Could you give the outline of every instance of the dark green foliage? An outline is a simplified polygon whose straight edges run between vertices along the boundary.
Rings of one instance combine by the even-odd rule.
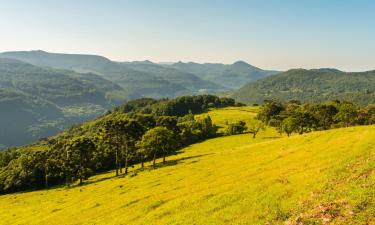
[[[284,105],[280,102],[276,100],[265,100],[261,111],[257,116],[257,118],[261,120],[267,124],[269,124],[272,119],[276,119],[278,118],[277,115],[279,115],[284,109]]]
[[[139,147],[144,150],[143,153],[147,155],[152,156],[153,162],[153,167],[155,170],[155,163],[157,155],[162,155],[163,157],[163,162],[165,162],[165,157],[169,154],[174,150],[176,149],[177,143],[174,137],[174,135],[172,131],[164,127],[156,127],[147,131],[143,136],[141,140],[138,144]]]
[[[115,108],[115,111],[120,112],[148,113],[151,113],[158,116],[183,116],[189,113],[193,113],[194,114],[204,112],[210,107],[214,107],[218,108],[222,107],[235,106],[236,104],[234,100],[230,98],[224,97],[219,98],[219,97],[212,95],[199,95],[195,96],[184,96],[169,100],[167,99],[156,100],[150,99],[143,99],[133,100],[119,107]]]
[[[92,152],[94,152],[96,147],[94,143],[90,139],[86,137],[78,137],[73,139],[68,143],[67,143],[65,147],[66,153],[66,160],[65,169],[72,179],[73,180],[79,178],[81,186],[84,178],[86,178],[89,173],[88,165],[90,161]],[[49,156],[44,156],[47,161]]]
[[[270,101],[266,101],[257,117],[264,122],[278,129],[281,133],[285,131],[289,137],[294,132],[301,134],[315,130],[326,130],[335,127],[346,127],[356,125],[366,125],[375,123],[375,107],[371,105],[362,108],[350,102],[344,102],[336,101],[318,104],[302,104],[298,101],[291,101],[285,105],[275,100]]]
[[[240,134],[244,133],[247,129],[246,123],[243,121],[239,121],[235,123],[229,124],[225,133],[228,135],[233,135]]]
[[[358,112],[357,111],[357,106],[350,102],[344,102],[339,105],[338,112],[334,117],[336,121],[340,121],[341,122],[347,127],[350,125],[353,125],[356,121]]]
[[[18,157],[19,155],[19,151],[18,153],[17,149],[13,148],[14,149],[9,149],[2,151],[0,151],[0,168],[3,167],[7,166],[9,162]]]
[[[348,73],[332,69],[316,69],[312,70],[294,69],[286,72],[275,75],[247,84],[232,95],[238,101],[248,104],[261,103],[266,99],[277,98],[284,102],[291,100],[299,100],[303,102],[308,102],[313,103],[336,100],[353,102],[362,105],[372,104],[375,103],[375,71],[361,72],[352,72]]]

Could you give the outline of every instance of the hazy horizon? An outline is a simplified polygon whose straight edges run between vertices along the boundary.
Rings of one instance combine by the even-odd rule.
[[[329,2],[321,0],[312,2],[304,1],[230,1],[170,1],[164,0],[156,2],[146,1],[122,1],[116,0],[104,1],[94,0],[89,2],[68,0],[61,2],[53,2],[45,0],[26,2],[19,0],[0,0],[2,7],[0,26],[2,33],[0,45],[0,52],[13,51],[43,50],[47,52],[100,55],[115,61],[130,61],[175,62],[220,63],[229,64],[241,60],[262,69],[283,70],[294,68],[335,68],[345,71],[363,71],[374,70],[375,44],[373,37],[375,33],[375,17],[372,12],[375,8],[375,1],[359,1],[353,2],[334,0]]]

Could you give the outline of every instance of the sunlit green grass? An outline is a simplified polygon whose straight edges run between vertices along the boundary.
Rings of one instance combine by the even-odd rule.
[[[259,112],[260,108],[255,106],[246,106],[244,107],[230,107],[219,109],[212,109],[205,113],[196,116],[197,118],[204,117],[209,115],[214,123],[219,126],[219,131],[224,131],[228,124],[234,123],[239,121],[240,120],[247,122],[254,118],[257,114]]]
[[[85,186],[63,187],[46,190],[0,196],[0,224],[225,224],[309,224],[374,224],[375,206],[375,195],[374,191],[375,179],[375,126],[364,126],[298,135],[294,135],[289,138],[280,136],[272,131],[263,132],[255,140],[248,134],[216,138],[184,148],[179,154],[168,157],[166,164],[159,161],[157,170],[148,169],[140,171],[139,165],[134,166],[129,177],[114,178],[112,172],[96,176],[88,180]]]

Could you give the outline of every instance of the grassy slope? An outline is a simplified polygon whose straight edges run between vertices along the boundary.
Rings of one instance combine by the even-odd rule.
[[[324,221],[339,224],[374,224],[375,206],[375,126],[368,126],[334,130],[280,138],[271,132],[266,132],[253,140],[248,134],[212,139],[183,149],[180,154],[169,157],[166,164],[159,163],[159,168],[155,171],[147,169],[143,172],[138,170],[139,164],[131,172],[132,176],[124,178],[113,178],[113,172],[92,177],[84,187],[63,188],[0,196],[0,224],[264,224],[268,223],[273,224],[293,224],[300,221],[321,223]],[[213,117],[214,121],[223,117]]]
[[[257,114],[260,108],[258,107],[251,106],[247,106],[245,107],[230,107],[219,109],[211,109],[209,112],[201,114],[196,116],[198,118],[209,116],[210,116],[214,124],[218,125],[219,126],[219,130],[220,132],[225,131],[226,128],[228,124],[236,122],[240,120],[244,121],[248,121],[255,117]],[[269,132],[273,132],[273,130],[269,128]]]

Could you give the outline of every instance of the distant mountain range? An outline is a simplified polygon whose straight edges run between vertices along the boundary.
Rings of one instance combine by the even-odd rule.
[[[186,63],[157,64],[149,61],[133,62],[115,62],[101,56],[91,55],[50,53],[43,51],[20,51],[0,53],[0,118],[0,146],[10,146],[30,143],[37,139],[55,134],[71,124],[95,117],[101,114],[124,101],[140,97],[169,98],[185,95],[192,95],[208,93],[218,93],[231,90],[239,87],[250,81],[256,80],[276,72],[274,71],[263,71],[244,62],[237,62],[231,65]]]
[[[241,61],[238,61],[233,64],[228,65],[222,64],[214,64],[210,63],[200,64],[191,62],[185,63],[179,62],[168,66],[182,71],[183,71],[195,74],[201,78],[212,82],[225,87],[229,89],[237,89],[241,87],[245,84],[249,82],[255,81],[271,75],[279,73],[279,71],[263,70],[253,66],[245,62]]]
[[[253,82],[247,84],[238,90],[234,92],[232,96],[238,101],[243,102],[248,104],[261,103],[266,99],[276,98],[284,101],[295,100],[299,100],[303,102],[317,102],[333,100],[346,100],[355,102],[363,105],[375,103],[375,71],[361,72],[353,72],[349,73],[340,71],[335,69],[314,69],[310,70],[300,69],[293,69],[288,71]]]
[[[178,96],[203,94],[207,93],[229,95],[238,101],[249,104],[262,103],[265,99],[276,98],[283,101],[298,100],[305,102],[314,102],[332,100],[348,100],[363,104],[375,103],[375,71],[356,73],[348,73],[333,69],[317,69],[313,70],[295,69],[283,72],[260,69],[242,61],[238,61],[230,65],[207,63],[202,64],[190,62],[164,63],[159,64],[148,61],[130,62],[115,62],[101,56],[91,55],[49,53],[42,51],[20,51],[0,53],[0,147],[28,144],[40,138],[53,135],[70,125],[101,115],[115,106],[125,101],[141,97],[164,98],[172,98]]]

